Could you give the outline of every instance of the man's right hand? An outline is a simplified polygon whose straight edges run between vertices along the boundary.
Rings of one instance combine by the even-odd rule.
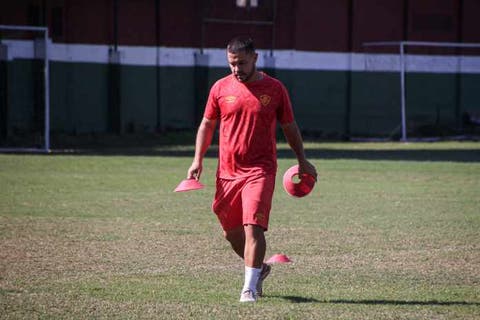
[[[211,120],[204,117],[199,127],[197,134],[195,146],[195,154],[194,159],[190,167],[187,172],[187,178],[190,179],[195,178],[193,179],[199,180],[203,169],[202,163],[204,155],[208,148],[210,144],[216,127],[217,119]]]
[[[202,165],[200,162],[194,161],[188,170],[187,175],[187,179],[194,179],[199,180],[201,175],[202,169]]]

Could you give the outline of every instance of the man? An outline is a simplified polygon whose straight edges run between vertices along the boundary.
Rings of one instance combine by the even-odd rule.
[[[195,155],[191,166],[188,170],[187,178],[200,179],[204,155],[211,143],[214,132],[219,121],[219,158],[216,183],[216,192],[212,207],[224,231],[224,236],[230,243],[234,251],[245,261],[245,281],[240,298],[240,302],[255,302],[262,293],[263,281],[270,272],[270,266],[264,263],[266,244],[264,232],[267,230],[274,188],[277,167],[276,150],[276,126],[278,121],[290,146],[296,155],[298,162],[300,175],[304,174],[317,175],[315,168],[305,157],[302,138],[294,118],[290,100],[286,89],[281,82],[256,69],[257,56],[252,39],[245,37],[236,37],[227,44],[227,59],[232,74],[217,81],[211,88],[202,121],[198,129],[195,148]]]

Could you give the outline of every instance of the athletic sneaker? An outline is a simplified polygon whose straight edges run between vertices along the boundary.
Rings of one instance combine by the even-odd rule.
[[[256,302],[257,300],[257,295],[251,290],[248,289],[244,291],[241,294],[240,298],[240,302]]]
[[[258,280],[256,288],[257,292],[257,296],[260,297],[263,295],[263,282],[267,277],[270,273],[271,269],[271,266],[268,264],[263,264],[263,265],[259,280]]]

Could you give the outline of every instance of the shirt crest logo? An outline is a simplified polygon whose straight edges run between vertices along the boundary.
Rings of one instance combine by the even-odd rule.
[[[234,103],[236,101],[237,97],[235,96],[226,96],[225,98],[225,102],[228,103]]]
[[[270,102],[271,101],[271,97],[269,95],[263,94],[265,95],[261,95],[259,98],[260,101],[263,106],[267,106]]]

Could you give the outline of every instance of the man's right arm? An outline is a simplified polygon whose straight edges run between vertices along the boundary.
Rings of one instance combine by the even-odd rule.
[[[204,156],[207,150],[211,143],[216,126],[218,120],[214,119],[212,120],[204,117],[198,129],[195,146],[195,154],[193,162],[188,171],[187,176],[188,179],[194,178],[198,180],[200,179],[201,173],[203,168],[202,165]]]

